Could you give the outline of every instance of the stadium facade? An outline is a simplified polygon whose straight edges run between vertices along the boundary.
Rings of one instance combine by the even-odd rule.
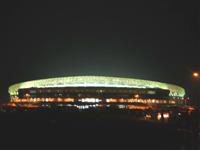
[[[29,81],[15,84],[10,86],[8,91],[10,95],[11,102],[18,103],[42,103],[46,102],[59,103],[67,103],[72,104],[79,103],[86,104],[90,103],[97,104],[126,104],[126,105],[130,104],[139,103],[151,105],[183,105],[185,101],[184,100],[185,90],[181,87],[176,85],[152,81],[136,79],[128,78],[111,77],[97,76],[74,76],[72,77],[64,77],[44,79]]]

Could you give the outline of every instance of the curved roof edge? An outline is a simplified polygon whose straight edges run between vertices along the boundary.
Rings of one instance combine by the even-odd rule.
[[[115,77],[97,76],[71,76],[67,77],[63,77],[51,78],[35,80],[18,83],[14,84],[9,87],[8,91],[10,95],[17,95],[18,91],[18,89],[24,88],[41,87],[39,88],[46,87],[118,87],[137,88],[158,88],[168,90],[170,91],[170,95],[168,96],[182,97],[185,95],[185,91],[182,87],[172,84],[165,83],[154,81],[138,79],[130,78]]]

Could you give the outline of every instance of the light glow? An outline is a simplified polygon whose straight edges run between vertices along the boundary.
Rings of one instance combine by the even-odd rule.
[[[199,77],[199,73],[195,72],[193,74],[194,77]]]
[[[168,119],[169,117],[169,113],[163,113],[163,115],[164,119]]]
[[[97,103],[101,101],[100,99],[90,98],[84,98],[79,100],[80,102],[84,102]]]

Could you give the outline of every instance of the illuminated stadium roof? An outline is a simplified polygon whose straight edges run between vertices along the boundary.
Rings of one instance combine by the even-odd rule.
[[[152,81],[144,80],[129,78],[109,77],[99,76],[74,76],[72,77],[66,77],[52,78],[36,80],[19,83],[13,85],[9,87],[9,91],[8,91],[10,95],[17,95],[19,89],[29,88],[33,88],[60,87],[107,87],[126,88],[158,88],[168,90],[170,91],[170,96],[173,96],[182,97],[185,95],[185,91],[182,87],[171,84],[164,83]]]

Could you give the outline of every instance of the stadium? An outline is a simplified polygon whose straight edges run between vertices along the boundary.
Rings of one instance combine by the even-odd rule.
[[[136,104],[138,103],[152,105],[183,105],[185,101],[184,100],[185,90],[181,87],[176,85],[164,83],[153,81],[144,80],[129,78],[111,77],[97,76],[73,76],[71,77],[64,77],[43,79],[24,82],[15,84],[10,86],[8,91],[10,95],[11,102],[18,103],[56,103],[71,104],[87,104],[87,107],[92,106],[97,106],[112,104],[120,104],[121,107],[125,107],[125,105],[132,107],[134,106],[128,104]],[[86,108],[86,105],[82,106]]]

